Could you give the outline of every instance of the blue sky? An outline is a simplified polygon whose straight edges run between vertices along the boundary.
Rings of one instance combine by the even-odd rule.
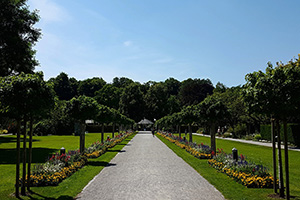
[[[254,0],[250,1],[230,0],[201,1],[197,0],[163,0],[90,0],[86,1],[64,0],[28,0],[29,9],[38,9],[42,20],[35,26],[41,28],[43,36],[35,47],[40,65],[36,70],[43,71],[46,79],[57,76],[60,72],[64,72],[79,80],[94,77],[101,77],[108,82],[112,82],[113,77],[127,77],[142,83],[150,80],[157,81],[163,81],[170,77],[176,78],[181,81],[190,78],[209,78],[215,85],[218,81],[228,86],[233,86],[244,84],[244,78],[247,73],[265,69],[269,60],[274,64],[278,61],[287,62],[300,54],[300,1],[296,0],[281,1],[277,0]]]

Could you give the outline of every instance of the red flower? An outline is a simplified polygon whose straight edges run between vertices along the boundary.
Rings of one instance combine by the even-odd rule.
[[[205,144],[201,143],[201,147],[202,146]]]
[[[244,160],[246,158],[241,154],[240,153],[241,160]]]
[[[213,151],[211,152],[212,156],[215,156],[215,152]]]

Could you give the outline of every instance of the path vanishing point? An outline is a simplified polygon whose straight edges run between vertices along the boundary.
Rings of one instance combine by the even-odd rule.
[[[166,199],[191,200],[201,199],[206,200],[217,200],[224,199],[223,195],[197,172],[171,150],[162,142],[157,137],[153,137],[150,131],[140,131],[111,161],[83,190],[76,198],[78,200],[93,200],[97,199],[110,200],[168,200]]]

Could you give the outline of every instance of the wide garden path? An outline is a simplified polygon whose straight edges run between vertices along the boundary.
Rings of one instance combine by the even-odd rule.
[[[198,173],[157,138],[152,136],[151,131],[144,131],[138,133],[123,149],[116,157],[111,160],[110,164],[101,171],[83,190],[75,199],[85,200],[106,199],[104,200],[115,199],[144,200],[153,200],[157,199],[161,200],[170,199],[203,199],[207,200],[214,199],[219,200],[224,198],[221,193],[202,177]]]

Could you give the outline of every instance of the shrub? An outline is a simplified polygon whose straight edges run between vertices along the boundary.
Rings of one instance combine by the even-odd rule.
[[[232,133],[228,132],[225,132],[223,136],[226,138],[232,138],[233,137]]]
[[[256,136],[255,134],[253,140],[258,141],[262,140],[262,136],[260,134],[256,134]]]

